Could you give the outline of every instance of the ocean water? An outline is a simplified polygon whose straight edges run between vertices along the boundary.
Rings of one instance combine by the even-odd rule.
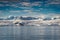
[[[0,26],[0,40],[60,40],[60,26]]]

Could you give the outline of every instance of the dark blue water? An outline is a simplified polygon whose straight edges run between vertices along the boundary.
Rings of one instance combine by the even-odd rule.
[[[60,26],[0,26],[0,40],[60,40]]]

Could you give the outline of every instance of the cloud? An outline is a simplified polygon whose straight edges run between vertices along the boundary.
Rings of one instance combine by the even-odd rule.
[[[22,4],[20,5],[26,6],[30,6],[32,4],[27,2],[23,2],[19,4]]]
[[[3,11],[0,11],[0,15],[2,12]]]
[[[32,10],[22,10],[25,12],[32,12]]]
[[[0,7],[5,6],[2,4],[0,4]]]
[[[8,11],[12,13],[14,12],[14,13],[18,12],[22,12],[20,11]]]
[[[41,6],[42,2],[34,2],[30,5],[35,6]]]
[[[3,6],[3,8],[5,8],[5,9],[9,9],[9,10],[12,9],[12,10],[15,10],[15,9],[20,10],[21,8],[22,10],[28,10],[28,11],[25,12],[29,12],[29,10],[35,11],[34,12],[44,12],[45,13],[45,12],[54,12],[55,11],[55,8],[58,9],[58,7],[55,6],[55,8],[53,8],[54,7],[54,5],[53,6],[51,6],[52,4],[56,4],[57,3],[58,4],[60,2],[59,0],[56,2],[54,0],[48,0],[48,1],[46,1],[47,2],[46,5],[43,5],[43,2],[41,2],[39,1],[39,2],[37,2],[35,1],[35,2],[9,2],[8,1],[6,2],[4,1],[6,4],[0,4],[0,7],[2,7]],[[5,7],[8,7],[8,8],[5,8]],[[30,12],[31,13],[31,11]],[[58,3],[57,2],[58,2]],[[50,4],[51,4],[51,5]],[[50,5],[50,6],[49,5]],[[51,6],[51,7],[50,6]],[[4,10],[4,9],[3,9]]]
[[[47,4],[60,4],[60,0],[47,0],[47,2],[46,0]]]
[[[0,1],[0,2],[4,3],[8,3],[10,1]]]
[[[3,0],[3,5],[1,2],[0,6],[4,6],[2,7],[7,6],[8,6],[16,8],[23,8],[21,7],[27,8],[25,7],[29,8],[27,7],[32,8],[34,6],[40,6],[38,7],[42,6],[41,3],[42,2],[32,2],[34,3],[28,2],[5,2],[5,4]]]
[[[34,3],[28,2],[20,2],[22,3],[18,3],[21,4],[23,6],[31,7],[34,6],[41,6],[42,2],[32,2]]]

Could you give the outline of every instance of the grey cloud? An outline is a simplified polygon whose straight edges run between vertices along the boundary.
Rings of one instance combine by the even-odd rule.
[[[47,0],[46,3],[49,4],[60,4],[60,0]]]

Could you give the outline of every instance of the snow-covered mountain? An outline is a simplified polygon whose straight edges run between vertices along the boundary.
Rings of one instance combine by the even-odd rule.
[[[42,20],[40,19],[45,20],[53,20],[60,19],[60,16],[56,17],[58,16],[54,17],[46,17],[42,18],[40,15],[40,17],[36,17],[26,16],[14,16],[10,15],[10,16],[3,18],[5,17],[0,17],[0,20],[18,20],[16,19],[23,20]]]
[[[31,25],[29,26],[34,25],[40,25],[38,26],[43,25],[53,25],[57,26],[55,25],[60,25],[60,17],[47,17],[43,18],[39,17],[41,18],[37,17],[33,17],[23,16],[15,16],[17,17],[13,16],[10,16],[6,18],[0,18],[0,25],[3,25],[1,24],[6,25],[4,24],[8,25],[7,24],[11,25],[9,24],[20,25]]]

